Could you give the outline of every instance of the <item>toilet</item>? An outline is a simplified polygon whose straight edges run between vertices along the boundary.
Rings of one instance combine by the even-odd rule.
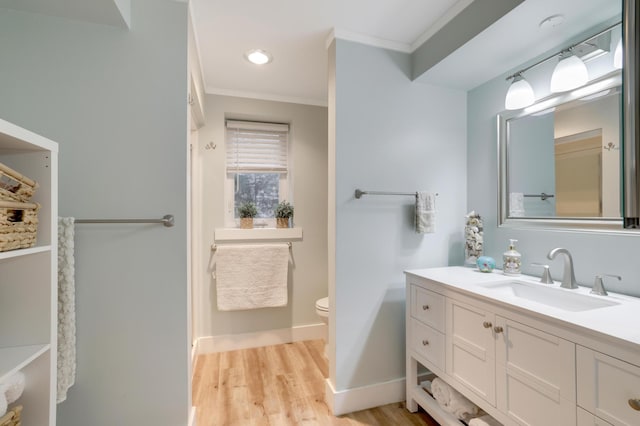
[[[317,300],[315,304],[316,313],[320,318],[325,325],[328,325],[329,315],[329,301],[328,296]],[[327,334],[325,334],[324,340],[325,344],[324,353],[326,357],[328,357],[327,350]],[[328,329],[327,332],[328,334]]]

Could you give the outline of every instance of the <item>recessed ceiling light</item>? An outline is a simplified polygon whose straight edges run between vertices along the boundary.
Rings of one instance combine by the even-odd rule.
[[[253,49],[245,52],[244,57],[250,62],[257,65],[262,65],[267,64],[271,62],[273,58],[268,52],[261,49]]]
[[[553,28],[558,26],[562,24],[565,20],[564,16],[560,14],[556,14],[548,17],[544,19],[539,23],[539,27],[542,29]]]

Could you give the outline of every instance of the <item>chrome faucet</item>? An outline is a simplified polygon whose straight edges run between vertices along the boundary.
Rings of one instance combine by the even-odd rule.
[[[557,254],[565,254],[564,267],[564,271],[562,281],[560,287],[570,289],[577,289],[578,287],[575,277],[574,272],[572,257],[568,250],[564,248],[555,248],[550,251],[547,256],[549,260],[553,260]]]
[[[593,287],[591,291],[590,292],[591,294],[595,294],[603,296],[607,296],[608,294],[604,286],[603,281],[603,277],[606,276],[616,278],[620,281],[622,278],[621,276],[610,274],[602,274],[600,275],[596,275]]]

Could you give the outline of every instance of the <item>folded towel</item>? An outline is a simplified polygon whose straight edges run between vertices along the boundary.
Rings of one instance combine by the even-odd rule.
[[[58,221],[58,323],[57,378],[57,404],[67,399],[67,391],[75,383],[76,369],[76,322],[75,299],[75,272],[74,249],[74,225],[75,219],[71,217],[60,217]]]
[[[416,233],[435,233],[435,222],[436,218],[435,203],[436,194],[424,192],[416,192],[415,218]]]
[[[4,393],[4,389],[0,383],[0,417],[2,417],[7,412],[8,404]]]
[[[285,306],[287,302],[287,291],[289,248],[288,244],[237,245],[222,245],[217,247],[216,254],[216,273],[217,303],[218,309],[223,311],[252,309]]]
[[[478,414],[479,408],[456,390],[448,384],[439,378],[435,378],[431,384],[431,389],[434,397],[440,406],[446,411],[452,414],[456,417],[461,420],[467,421]]]
[[[7,403],[11,404],[19,399],[23,392],[25,387],[25,375],[20,370],[6,379],[0,384],[0,388],[2,392],[2,396],[5,398]]]
[[[482,416],[474,418],[469,421],[469,426],[501,426],[503,425],[489,415],[487,414],[486,414]]]
[[[522,217],[525,215],[524,202],[524,194],[519,192],[513,192],[509,194],[509,217]]]

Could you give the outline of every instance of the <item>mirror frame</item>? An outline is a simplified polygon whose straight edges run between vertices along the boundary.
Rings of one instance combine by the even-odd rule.
[[[623,218],[574,218],[552,217],[508,217],[508,154],[509,132],[508,121],[527,116],[607,89],[621,86],[623,79],[622,70],[616,70],[591,81],[586,85],[569,92],[549,95],[530,106],[523,109],[511,111],[504,111],[497,115],[497,134],[498,172],[498,227],[507,227],[549,229],[563,229],[567,230],[624,232],[623,223]],[[621,174],[621,186],[623,178]]]

